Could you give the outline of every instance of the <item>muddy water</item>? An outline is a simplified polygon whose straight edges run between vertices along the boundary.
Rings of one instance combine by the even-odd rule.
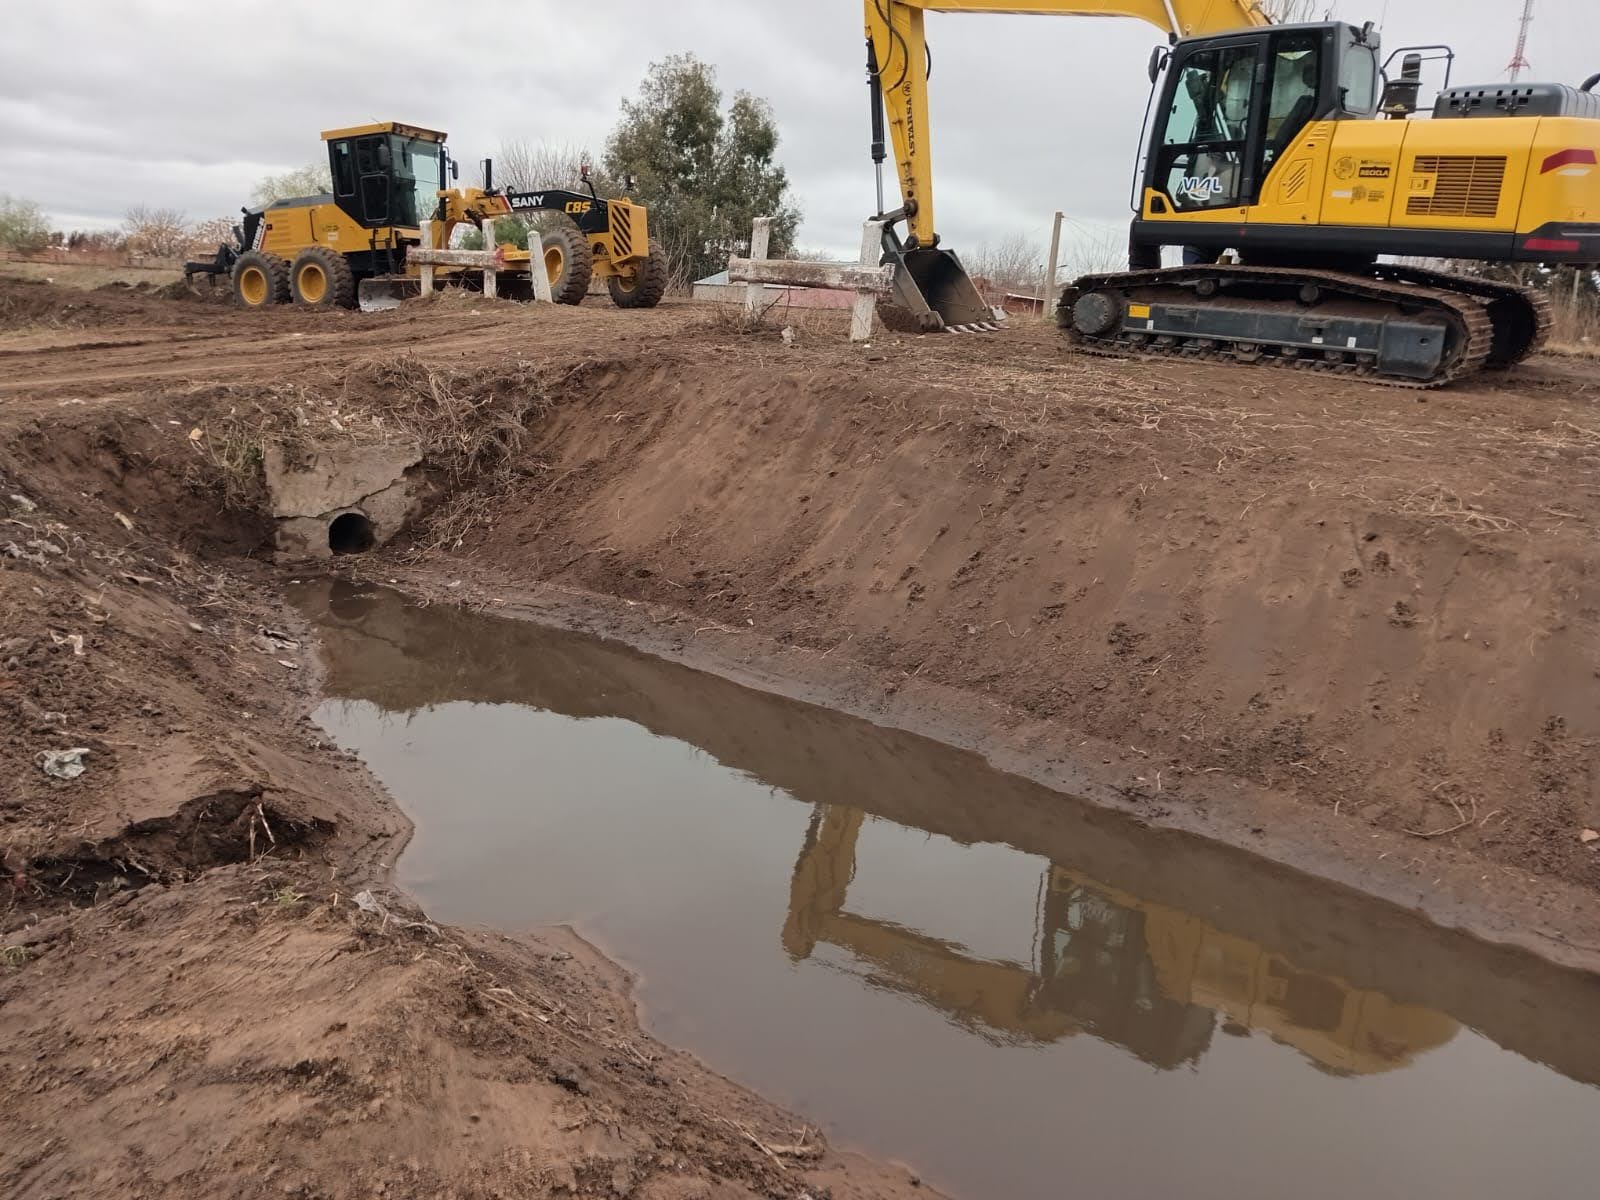
[[[836,1141],[912,1164],[929,1181],[967,1200],[1061,1197],[1563,1197],[1592,1193],[1600,1103],[1600,989],[1594,980],[1436,929],[1395,910],[1179,835],[1152,834],[934,743],[756,692],[601,641],[441,608],[411,607],[392,594],[316,585],[298,597],[321,629],[330,695],[316,716],[339,742],[361,753],[415,820],[418,834],[399,864],[400,881],[440,920],[513,928],[567,921],[640,976],[639,999],[652,1032],[825,1126]]]

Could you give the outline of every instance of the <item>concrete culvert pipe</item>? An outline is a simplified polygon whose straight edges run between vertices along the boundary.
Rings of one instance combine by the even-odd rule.
[[[337,555],[361,553],[371,549],[375,543],[375,531],[371,520],[362,512],[352,511],[339,514],[328,525],[328,545],[332,554]]]

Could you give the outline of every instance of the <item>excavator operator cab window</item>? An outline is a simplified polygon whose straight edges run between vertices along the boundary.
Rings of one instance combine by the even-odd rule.
[[[1259,60],[1259,45],[1251,43],[1199,50],[1187,56],[1180,65],[1172,88],[1157,160],[1156,186],[1166,193],[1180,212],[1238,206],[1243,203],[1246,155],[1250,133],[1254,81]]]
[[[1271,54],[1270,98],[1267,111],[1262,179],[1303,130],[1318,114],[1321,90],[1322,40],[1319,34],[1287,34],[1278,38]]]
[[[1376,44],[1358,42],[1353,40],[1345,47],[1340,63],[1339,72],[1340,106],[1345,112],[1355,116],[1368,117],[1376,115],[1379,99],[1379,70]]]

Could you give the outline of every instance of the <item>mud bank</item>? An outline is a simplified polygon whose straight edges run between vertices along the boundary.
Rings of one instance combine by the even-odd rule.
[[[414,400],[436,427],[446,411],[476,413],[471,439],[430,455],[429,495],[444,495],[542,393],[515,363],[494,375],[508,408],[467,384],[474,371],[437,377],[406,363],[383,379],[386,404],[366,408],[351,387],[281,389],[192,380],[83,405],[57,395],[0,409],[0,1063],[0,1190],[9,1196],[371,1196],[618,1195],[650,1198],[911,1195],[907,1171],[832,1152],[814,1129],[638,1031],[625,974],[560,929],[513,939],[439,926],[385,883],[410,827],[366,771],[305,720],[318,695],[318,664],[309,639],[280,599],[261,467],[268,444],[292,449],[361,420],[364,437],[382,442]],[[49,752],[68,752],[65,776],[46,773]]]

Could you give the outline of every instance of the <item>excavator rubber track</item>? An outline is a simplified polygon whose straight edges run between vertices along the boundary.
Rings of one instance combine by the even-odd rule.
[[[1073,345],[1092,354],[1256,363],[1359,376],[1390,386],[1417,389],[1440,388],[1489,366],[1508,366],[1536,350],[1549,330],[1550,310],[1543,297],[1519,286],[1386,263],[1365,274],[1280,267],[1212,265],[1086,276],[1064,290],[1058,319]]]

